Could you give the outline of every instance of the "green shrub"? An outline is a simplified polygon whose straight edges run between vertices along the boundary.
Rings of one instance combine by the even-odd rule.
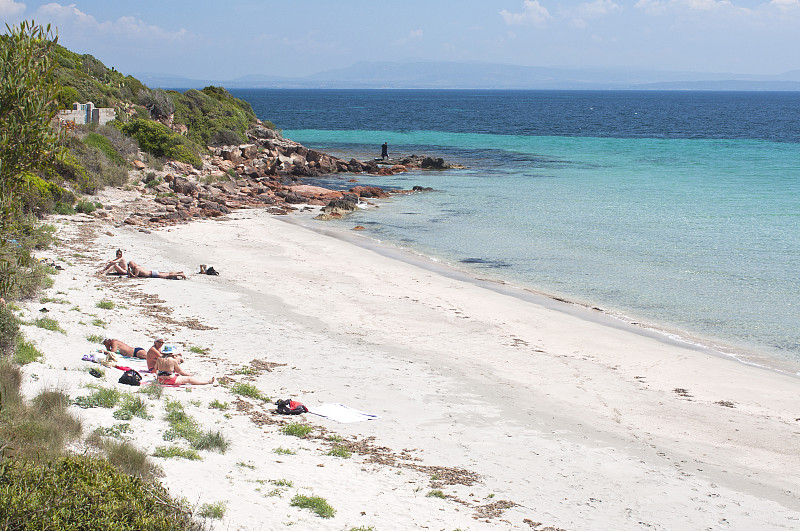
[[[289,435],[301,438],[304,438],[313,431],[313,427],[306,424],[295,422],[286,425],[281,428],[281,432],[286,435]]]
[[[19,330],[19,321],[11,309],[6,305],[0,305],[0,359],[1,359],[11,354],[18,344]]]
[[[113,301],[103,300],[102,300],[96,304],[96,307],[107,310],[114,309],[115,305]]]
[[[0,498],[0,528],[25,530],[44,529],[94,529],[201,530],[201,525],[192,520],[190,511],[179,501],[171,499],[168,492],[163,487],[120,472],[105,460],[83,456],[69,456],[50,463],[38,465],[33,463],[7,459],[0,462],[0,483],[3,494]]]
[[[87,341],[91,343],[102,343],[102,342],[104,338],[101,336],[92,334],[86,337]]]
[[[441,490],[435,489],[436,490],[432,490],[425,496],[428,497],[434,497],[442,499],[446,499],[446,495]]]
[[[187,91],[182,94],[175,91],[167,91],[174,104],[175,114],[174,119],[177,124],[187,125],[189,138],[198,145],[216,145],[239,144],[246,136],[246,132],[250,125],[255,122],[256,117],[249,103],[234,97],[223,88],[210,86],[200,91],[192,89]]]
[[[128,164],[123,156],[118,152],[107,137],[95,132],[91,132],[83,138],[83,142],[87,145],[98,149],[112,162],[118,165],[124,166]]]
[[[136,119],[122,126],[122,131],[136,139],[143,150],[157,157],[165,157],[191,164],[195,167],[202,167],[202,161],[198,154],[200,150],[197,146],[191,145],[190,141],[160,123],[146,120]]]
[[[323,498],[316,496],[306,496],[297,494],[293,497],[290,504],[291,506],[308,509],[323,518],[332,518],[337,511],[329,505]]]
[[[74,205],[75,211],[79,213],[90,214],[99,208],[103,208],[100,203],[82,200],[80,200]]]

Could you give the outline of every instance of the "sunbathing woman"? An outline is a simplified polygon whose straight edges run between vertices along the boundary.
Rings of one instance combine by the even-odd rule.
[[[111,273],[122,275],[127,274],[127,265],[122,252],[120,248],[116,252],[116,258],[107,262],[106,263],[101,273],[105,275]]]
[[[182,272],[160,272],[152,270],[148,270],[143,268],[131,260],[128,264],[127,273],[129,277],[161,278],[170,279],[187,279],[186,275]]]
[[[164,352],[161,357],[156,360],[157,380],[161,385],[179,385],[183,384],[204,385],[214,383],[215,378],[207,379],[201,379],[184,372],[181,368],[178,362],[171,353]]]

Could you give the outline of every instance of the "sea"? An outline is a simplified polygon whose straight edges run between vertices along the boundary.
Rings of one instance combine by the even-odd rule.
[[[395,90],[252,90],[231,90],[232,94],[249,102],[260,119],[271,121],[287,138],[349,160],[377,158],[385,141],[392,159],[414,154],[436,156],[465,168],[436,171],[416,171],[388,177],[358,175],[359,184],[395,189],[430,187],[433,191],[393,197],[327,226],[349,230],[362,224],[368,237],[462,270],[476,278],[487,278],[603,311],[621,320],[634,322],[675,339],[708,347],[723,355],[794,374],[800,374],[800,92]],[[353,185],[340,175],[306,182],[344,189]]]

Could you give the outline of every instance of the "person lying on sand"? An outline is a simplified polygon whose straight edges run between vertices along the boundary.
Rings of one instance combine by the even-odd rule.
[[[187,279],[186,275],[182,272],[160,272],[153,270],[148,270],[140,266],[131,260],[128,264],[127,273],[129,277],[159,278],[172,279]]]
[[[122,275],[126,275],[128,271],[127,270],[127,265],[122,253],[121,249],[117,249],[116,254],[116,258],[109,261],[104,265],[104,268],[101,273],[104,275],[106,275],[110,273]]]
[[[172,353],[164,352],[161,357],[156,360],[157,378],[158,383],[164,385],[179,385],[183,384],[204,385],[214,383],[215,377],[208,379],[202,379],[187,373],[182,370],[178,361],[174,358]]]
[[[144,348],[138,347],[132,347],[121,341],[116,339],[104,339],[102,342],[105,348],[105,353],[108,354],[109,352],[123,356],[134,357],[144,359],[146,358],[146,352]]]
[[[184,360],[181,354],[175,352],[173,347],[169,346],[164,347],[165,339],[159,337],[154,340],[153,346],[151,346],[146,355],[148,372],[153,372],[155,369],[157,360],[165,354],[169,354],[179,363],[183,363]],[[162,353],[162,346],[164,351]]]

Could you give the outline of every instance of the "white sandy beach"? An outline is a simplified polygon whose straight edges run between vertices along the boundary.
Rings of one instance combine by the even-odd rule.
[[[165,397],[179,399],[204,428],[218,429],[232,442],[226,454],[202,451],[203,461],[154,458],[167,474],[162,480],[172,493],[199,504],[223,501],[228,509],[216,529],[305,529],[346,530],[361,526],[381,531],[411,529],[661,529],[800,529],[800,378],[750,366],[651,334],[588,309],[547,300],[527,300],[455,274],[450,275],[327,235],[324,223],[317,232],[257,210],[243,210],[222,221],[203,221],[147,233],[101,220],[57,219],[62,244],[45,254],[64,266],[47,296],[63,302],[27,303],[25,320],[35,319],[44,305],[67,334],[26,326],[25,333],[45,355],[43,362],[25,365],[25,390],[30,396],[42,387],[62,387],[73,397],[88,393],[81,386],[95,381],[81,357],[99,347],[86,339],[90,334],[113,337],[147,349],[156,335],[164,335],[187,354],[186,371],[246,382],[248,377],[233,373],[253,360],[280,364],[250,380],[270,399],[293,398],[309,406],[338,402],[381,418],[345,424],[309,414],[301,416],[322,435],[337,434],[371,449],[348,459],[325,455],[330,446],[323,437],[302,440],[280,433],[280,423],[298,419],[272,415],[273,404],[245,398],[241,404],[224,385],[166,388]],[[129,259],[159,271],[184,270],[189,280],[101,278],[94,274],[119,246]],[[162,403],[150,401],[151,420],[133,419],[131,441],[148,452],[166,444]],[[289,504],[296,493],[321,496],[338,512],[327,520]],[[72,408],[84,421],[86,431],[118,423],[109,410]],[[120,371],[106,369],[106,385],[131,390],[115,382]],[[214,265],[219,277],[196,274],[200,264]],[[227,412],[207,407],[213,399],[232,404]],[[112,311],[95,307],[103,298],[116,304]],[[187,352],[191,345],[209,349],[209,356]],[[289,480],[293,486],[277,488],[268,481]],[[293,448],[295,455],[275,454],[275,448]],[[439,488],[448,498],[426,496]],[[108,323],[104,328],[91,324],[96,317]]]

